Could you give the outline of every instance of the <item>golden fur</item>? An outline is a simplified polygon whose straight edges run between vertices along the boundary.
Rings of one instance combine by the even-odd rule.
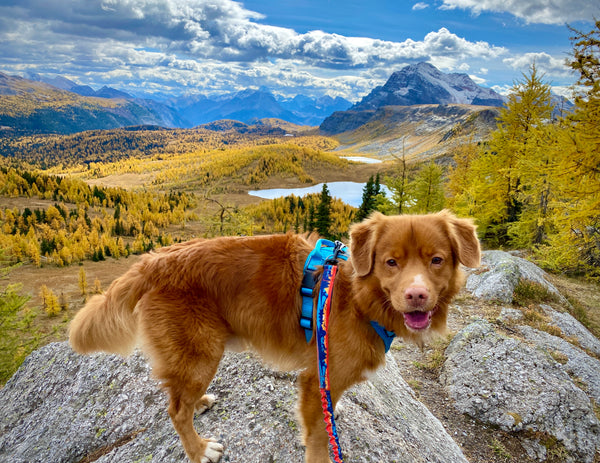
[[[240,343],[252,348],[268,360],[286,368],[300,369],[298,402],[308,463],[329,463],[328,439],[322,417],[314,337],[308,345],[299,324],[301,309],[300,289],[304,262],[314,244],[300,235],[288,234],[251,237],[228,237],[177,244],[146,255],[125,274],[113,282],[105,294],[94,296],[76,316],[70,327],[70,343],[77,352],[86,353],[99,350],[127,354],[139,342],[152,361],[154,375],[161,379],[170,396],[169,413],[189,458],[194,463],[217,462],[222,454],[222,446],[210,439],[200,438],[193,426],[194,409],[206,410],[215,399],[205,393],[227,345]],[[479,266],[480,250],[473,223],[444,211],[435,215],[387,217],[377,213],[351,228],[350,261],[340,263],[333,293],[330,320],[330,380],[334,405],[347,388],[365,379],[364,372],[375,371],[384,361],[384,345],[370,324],[372,319],[401,337],[420,343],[431,333],[445,331],[448,304],[464,282],[458,263],[471,267]]]

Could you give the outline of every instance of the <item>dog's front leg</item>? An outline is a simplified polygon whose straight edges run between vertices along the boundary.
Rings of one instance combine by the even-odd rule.
[[[305,448],[305,463],[331,463],[328,445],[329,442],[324,419],[320,397],[318,376],[316,371],[306,370],[298,377],[299,389],[298,409],[302,421],[303,437],[302,437]],[[332,400],[336,400],[335,399],[332,393]]]

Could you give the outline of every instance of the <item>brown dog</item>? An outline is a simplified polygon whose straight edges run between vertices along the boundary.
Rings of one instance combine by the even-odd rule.
[[[200,438],[193,426],[194,409],[209,409],[215,397],[204,395],[227,345],[245,344],[283,368],[302,369],[299,378],[299,404],[307,463],[329,463],[328,439],[321,410],[315,341],[307,343],[300,324],[303,265],[313,246],[303,236],[289,234],[251,237],[228,237],[177,244],[147,255],[113,283],[104,295],[94,296],[72,321],[69,341],[77,352],[86,353],[98,350],[126,354],[139,342],[152,361],[154,374],[162,380],[170,396],[169,414],[190,460],[195,463],[218,462],[224,447],[210,439]],[[458,263],[471,267],[479,266],[480,247],[471,221],[442,212],[432,215],[387,217],[377,213],[351,228],[350,260],[340,262],[333,292],[329,330],[331,395],[334,405],[345,390],[379,367],[384,361],[384,343],[370,323],[374,321],[401,337],[422,343],[429,333],[445,331],[448,304],[464,282]]]

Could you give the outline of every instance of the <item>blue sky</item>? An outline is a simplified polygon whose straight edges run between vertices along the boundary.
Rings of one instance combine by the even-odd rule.
[[[462,72],[468,74],[478,83],[505,93],[534,63],[557,93],[566,94],[575,77],[564,64],[571,49],[566,23],[586,32],[593,28],[592,17],[600,17],[600,2],[595,0],[301,0],[27,0],[0,0],[0,71],[12,74],[38,73],[49,76],[60,75],[95,88],[107,85],[138,95],[174,96],[195,92],[211,94],[263,87],[290,97],[296,94],[342,96],[354,102],[385,81],[391,73],[407,65],[425,60],[445,72]]]

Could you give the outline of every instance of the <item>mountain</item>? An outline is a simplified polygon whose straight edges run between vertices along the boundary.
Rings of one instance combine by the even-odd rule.
[[[160,116],[155,112],[130,100],[111,98],[86,97],[45,83],[0,73],[0,134],[48,133],[72,133],[85,130],[114,128],[132,125],[144,125],[149,124],[164,125]]]
[[[85,85],[80,85],[67,78],[61,76],[51,77],[43,76],[36,73],[28,73],[26,75],[28,80],[45,83],[60,89],[75,93],[81,96],[90,96],[102,98],[111,98],[134,99],[134,97],[126,93],[110,87],[104,86],[96,92],[92,87]]]
[[[264,118],[255,121],[251,124],[247,124],[239,121],[227,119],[222,119],[195,127],[198,129],[204,129],[216,132],[236,132],[242,134],[275,135],[276,136],[295,136],[301,134],[315,134],[314,128],[296,124],[280,119],[272,118]]]
[[[345,98],[325,96],[314,98],[303,95],[297,95],[293,97],[276,96],[266,88],[249,89],[233,93],[214,96],[208,96],[201,94],[193,94],[161,101],[155,99],[139,98],[106,85],[98,90],[86,85],[80,85],[62,76],[49,77],[29,72],[27,80],[47,84],[59,89],[86,97],[126,100],[144,108],[156,116],[156,120],[149,123],[157,123],[166,127],[175,127],[188,128],[220,120],[236,120],[248,124],[258,120],[271,118],[280,119],[295,124],[317,126],[328,116],[334,112],[348,109],[353,104]]]
[[[478,86],[467,74],[445,74],[428,63],[418,63],[393,73],[385,84],[374,89],[360,101],[347,110],[335,112],[321,123],[319,129],[324,135],[337,136],[342,148],[351,146],[357,150],[382,156],[396,155],[401,152],[409,156],[439,156],[468,136],[475,141],[483,139],[495,126],[498,115],[498,107],[503,105],[505,99],[493,90]]]
[[[36,133],[60,133],[65,134],[96,129],[109,129],[134,125],[157,125],[170,127],[182,126],[186,123],[169,108],[161,103],[148,100],[136,99],[123,92],[105,86],[97,92],[89,87],[77,85],[65,78],[59,77],[48,80],[58,86],[45,82],[38,76],[33,76],[35,80],[0,73],[0,135]],[[79,90],[85,97],[73,90]]]
[[[177,100],[174,105],[180,114],[194,126],[204,124],[223,119],[229,119],[247,123],[264,118],[277,118],[296,123],[297,119],[292,113],[282,108],[271,93],[261,90],[245,90],[240,92],[209,98],[203,95],[197,95]]]
[[[199,94],[182,97],[171,103],[172,107],[193,126],[200,125],[223,119],[236,120],[246,123],[251,123],[257,120],[269,118],[281,119],[295,124],[308,125],[319,125],[324,119],[335,111],[347,109],[351,106],[350,102],[342,98],[332,98],[328,96],[317,98],[312,98],[302,95],[298,95],[292,98],[278,98],[266,89],[262,88],[257,90],[250,89],[234,93],[211,97]]]
[[[342,111],[351,107],[352,103],[344,98],[338,97],[333,98],[327,95],[317,98],[312,98],[302,95],[297,95],[292,98],[283,98],[278,100],[280,105],[285,109],[291,112],[306,125],[318,125],[327,117],[336,111]]]
[[[356,111],[377,109],[384,106],[396,105],[407,106],[418,104],[466,104],[492,106],[503,106],[504,98],[493,90],[477,85],[468,75],[456,73],[448,74],[443,73],[429,63],[420,63],[415,65],[410,65],[397,72],[393,73],[385,84],[374,89],[359,102],[349,109]]]

